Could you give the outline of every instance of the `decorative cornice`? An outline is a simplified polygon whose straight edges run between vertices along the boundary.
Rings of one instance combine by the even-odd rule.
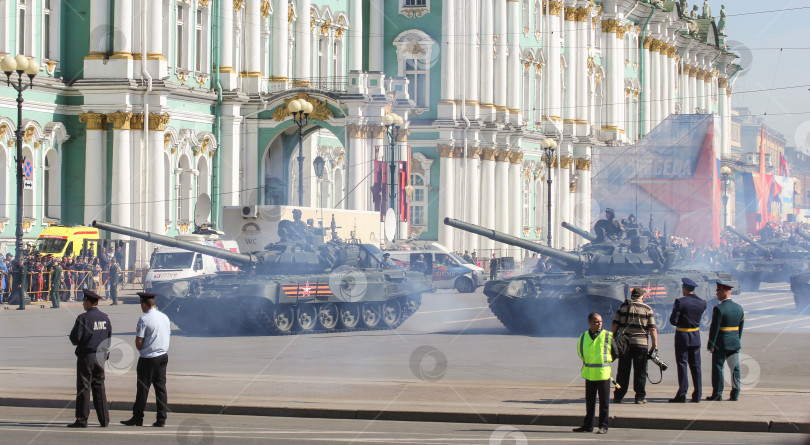
[[[132,118],[133,114],[132,112],[117,112],[113,113],[108,113],[107,116],[108,121],[112,123],[113,127],[113,130],[130,130],[130,122]]]
[[[86,124],[86,130],[103,130],[106,126],[106,115],[99,113],[88,112],[86,113],[81,113],[79,116],[79,122]]]

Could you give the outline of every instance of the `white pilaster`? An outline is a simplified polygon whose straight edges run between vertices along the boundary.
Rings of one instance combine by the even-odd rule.
[[[576,98],[577,70],[578,44],[576,24],[575,16],[573,7],[567,7],[564,16],[564,31],[566,50],[566,57],[567,67],[564,72],[565,83],[564,88],[563,115],[565,123],[573,125],[577,119]]]
[[[570,176],[570,169],[571,158],[570,147],[566,150],[560,150],[559,166],[555,174],[558,182],[556,191],[558,196],[557,217],[553,222],[555,228],[559,228],[564,220],[570,220],[571,209]],[[559,230],[560,235],[555,245],[559,248],[560,246],[570,250],[571,244],[570,230]]]
[[[260,22],[262,20],[260,9],[261,5],[260,0],[247,0],[245,12],[246,50],[247,56],[245,62],[246,77],[243,80],[242,87],[243,91],[249,94],[254,94],[260,92],[261,88],[265,83],[261,81],[262,76],[261,69],[261,53],[262,45],[260,31]]]
[[[362,60],[363,54],[362,49],[363,43],[362,39],[363,33],[363,12],[362,10],[363,0],[351,0],[349,6],[349,17],[350,23],[348,31],[348,39],[349,49],[348,47],[349,58],[348,71],[358,71],[362,70]],[[281,1],[285,2],[288,0],[276,0]]]
[[[125,129],[117,129],[113,131],[113,140],[112,167],[114,172],[111,176],[112,185],[111,194],[111,222],[120,225],[127,227],[133,227],[130,213],[133,193],[132,174],[133,169],[131,152],[131,136],[129,128],[129,123],[128,121]],[[125,239],[129,237],[126,237],[114,234],[113,239]]]
[[[495,30],[494,26],[495,22],[493,0],[483,0],[481,6],[481,33],[480,37],[481,41],[480,64],[480,97],[481,117],[486,122],[493,121],[495,117],[494,110],[494,34]]]
[[[445,146],[439,147],[440,161],[439,213],[439,225],[438,242],[453,251],[454,229],[443,222],[446,217],[454,218],[455,198],[455,192],[454,188],[455,184],[454,160],[453,156],[457,155],[455,147]]]
[[[509,150],[499,150],[496,155],[495,178],[495,190],[500,196],[495,202],[495,230],[509,234],[509,200],[512,198],[509,193],[509,162],[508,160]],[[496,248],[501,249],[510,248],[502,243],[496,243]],[[506,252],[501,252],[499,257]]]
[[[721,157],[729,156],[730,152],[731,120],[729,105],[729,100],[727,94],[727,80],[724,78],[725,82],[720,82],[720,86],[718,89],[718,105],[721,122]]]
[[[477,147],[468,147],[466,163],[466,170],[467,192],[464,217],[467,222],[478,225],[480,224],[481,185],[481,163],[480,159],[481,149]],[[464,249],[471,251],[477,249],[480,236],[468,232],[464,245]]]
[[[234,11],[232,2],[224,1],[219,2],[220,24],[220,44],[219,48],[220,54],[219,60],[220,82],[224,90],[233,90],[237,88],[237,79],[233,54],[234,18]],[[287,0],[276,0],[273,17],[274,23],[274,41],[275,47],[274,64],[282,64],[286,68],[287,60],[287,38],[286,33],[282,36],[277,20],[283,21],[285,30],[287,26]],[[280,42],[283,49],[277,48]],[[282,55],[285,56],[282,61],[279,61]],[[286,70],[284,76],[286,76]]]
[[[517,31],[508,29],[507,24],[507,0],[495,0],[495,34],[497,37],[495,44],[496,51],[495,70],[494,100],[497,113],[506,116],[508,113],[507,100],[507,84],[508,80],[507,73],[508,33]]]
[[[384,4],[384,0],[370,0],[369,25],[369,71],[384,71]],[[442,7],[447,9],[447,6]]]
[[[442,64],[441,87],[441,100],[438,106],[438,113],[439,117],[453,119],[455,116],[456,70],[457,60],[455,56],[456,22],[456,13],[455,0],[445,0],[442,5],[442,37],[441,50]]]
[[[515,1],[507,1],[507,11],[508,23],[507,29],[511,30],[507,33],[508,39],[509,51],[507,71],[508,83],[507,90],[507,106],[509,110],[509,122],[518,126],[522,123],[521,106],[521,97],[523,89],[522,80],[522,67],[520,59],[520,38],[522,35],[521,28],[520,11],[521,6],[519,2]]]
[[[148,132],[149,144],[147,155],[149,174],[149,182],[147,186],[148,194],[148,200],[151,204],[147,209],[149,216],[149,231],[158,234],[165,234],[166,228],[165,194],[167,185],[165,179],[165,164],[164,136],[163,125],[157,125],[154,122],[156,115],[150,115],[150,131]],[[156,127],[160,129],[151,130]]]
[[[661,111],[660,120],[663,121],[670,113],[669,107],[670,87],[670,70],[669,70],[667,53],[666,49],[662,49],[659,55],[660,59],[661,77]]]
[[[221,124],[222,128],[220,136],[219,156],[220,162],[219,168],[220,194],[220,202],[222,206],[234,206],[242,204],[239,180],[241,167],[240,156],[240,125],[242,119],[240,115],[240,105],[224,102],[222,108]]]
[[[648,133],[652,127],[651,120],[651,102],[652,98],[651,91],[651,70],[650,37],[645,37],[642,47],[641,54],[643,69],[641,81],[641,99],[640,106],[642,107],[641,134],[642,136]]]
[[[150,2],[148,6],[149,10],[148,35],[147,70],[153,79],[162,79],[168,75],[168,63],[166,57],[163,53],[163,12],[162,8],[163,4],[163,0],[145,0]]]
[[[576,108],[574,114],[576,121],[576,135],[582,137],[587,136],[590,130],[588,98],[588,70],[587,61],[588,55],[587,51],[588,43],[588,31],[591,25],[588,15],[583,14],[578,10],[576,18],[577,35],[576,56],[574,62],[576,73],[576,91],[575,96]],[[569,60],[569,64],[573,63]]]
[[[132,47],[133,35],[132,31],[133,15],[133,5],[132,0],[115,0],[114,9],[114,24],[115,30],[113,46],[113,52],[108,62],[106,72],[112,74],[108,77],[127,78],[131,78],[133,74],[133,64]]]
[[[662,99],[662,87],[661,83],[662,77],[660,61],[661,62],[659,49],[661,42],[657,40],[655,40],[652,45],[650,57],[651,56],[652,91],[651,98],[651,118],[652,122],[650,130],[651,130],[660,123],[661,119]]]
[[[482,201],[480,225],[487,228],[494,228],[496,211],[495,208],[496,197],[495,190],[495,170],[496,164],[495,160],[496,150],[491,148],[486,148],[482,150],[481,174],[482,179],[481,184],[481,193]],[[479,247],[482,256],[491,257],[492,251],[495,247],[494,241],[483,237],[479,237],[480,242]]]
[[[514,151],[510,152],[508,168],[509,182],[509,190],[508,194],[509,208],[509,229],[507,233],[518,237],[522,237],[522,222],[521,215],[523,199],[521,168],[522,153]],[[520,258],[521,249],[517,247],[511,246],[511,252],[516,258]],[[515,149],[520,148],[516,145]]]
[[[549,40],[546,46],[548,49],[548,57],[546,61],[546,71],[548,102],[548,106],[545,118],[559,125],[562,125],[561,70],[561,34],[560,23],[562,11],[562,2],[552,0],[548,2],[549,10],[549,14],[545,16],[546,20],[547,30],[543,38]]]
[[[469,1],[463,3],[466,10],[465,18],[466,22],[465,27],[465,36],[463,48],[467,52],[465,72],[463,77],[465,85],[466,114],[469,119],[476,120],[478,117],[479,86],[480,88],[479,73],[481,71],[479,39],[480,25],[478,19],[478,2]]]
[[[96,178],[106,178],[105,158],[104,152],[106,137],[106,131],[99,129],[93,129],[87,128],[86,135],[85,172],[92,172]],[[84,210],[84,223],[88,224],[97,219],[104,220],[106,216],[105,211],[105,192],[106,188],[90,176],[86,176],[84,186],[85,197]]]
[[[298,0],[298,5],[295,31],[295,72],[293,77],[297,79],[307,79],[311,77],[311,38],[312,34],[311,27],[311,0]]]

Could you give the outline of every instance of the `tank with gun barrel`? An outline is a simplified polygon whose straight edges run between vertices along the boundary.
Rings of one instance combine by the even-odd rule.
[[[758,291],[762,281],[770,283],[788,282],[793,274],[807,271],[810,258],[810,251],[801,247],[796,243],[778,239],[758,242],[745,234],[729,226],[728,230],[747,243],[747,245],[733,250],[731,258],[726,262],[725,267],[740,283],[744,291]]]
[[[237,272],[219,272],[215,275],[165,282],[151,291],[158,295],[158,305],[178,327],[189,332],[217,334],[256,333],[281,334],[342,331],[360,329],[394,329],[419,309],[422,293],[432,291],[432,281],[422,273],[407,271],[383,262],[382,253],[376,245],[346,242],[338,238],[333,217],[331,239],[324,241],[324,229],[308,227],[287,220],[280,221],[278,228],[281,241],[266,245],[263,251],[240,253],[198,244],[95,220],[93,227],[162,245],[176,247],[226,260],[241,269]]]
[[[445,224],[503,243],[551,257],[560,265],[560,272],[531,273],[501,280],[491,280],[483,287],[490,309],[506,328],[514,332],[529,335],[543,333],[545,327],[556,332],[560,328],[578,328],[583,313],[598,312],[607,320],[611,320],[616,310],[628,297],[632,288],[639,287],[646,290],[645,303],[653,308],[659,333],[675,330],[668,322],[674,300],[681,296],[681,279],[686,276],[698,283],[696,294],[704,298],[713,294],[713,286],[718,281],[735,283],[730,273],[692,270],[673,270],[669,267],[678,255],[673,247],[636,234],[621,240],[603,240],[586,244],[578,253],[563,251],[462,221],[446,218]],[[589,233],[565,223],[564,226],[589,239],[596,239]],[[709,316],[704,314],[703,325],[708,326]]]
[[[803,271],[794,273],[790,277],[790,286],[794,296],[794,301],[797,309],[804,311],[810,306],[810,270],[805,270]],[[810,242],[810,235],[797,228],[794,233],[809,242]]]

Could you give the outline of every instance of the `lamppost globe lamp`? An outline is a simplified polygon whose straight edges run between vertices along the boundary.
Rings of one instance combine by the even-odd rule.
[[[558,143],[553,139],[547,138],[540,142],[546,157],[547,171],[546,173],[547,177],[547,244],[550,248],[552,245],[552,211],[551,200],[552,194],[551,190],[552,186],[551,169],[552,161],[554,157],[554,153]]]
[[[298,171],[298,203],[299,207],[303,206],[303,163],[305,158],[303,156],[303,129],[308,123],[308,118],[313,109],[313,105],[308,101],[304,99],[293,99],[288,104],[287,109],[291,114],[294,121],[298,127],[299,147],[299,153],[297,159],[299,168]]]
[[[21,279],[20,266],[23,260],[23,235],[22,222],[23,200],[23,157],[22,152],[23,140],[22,113],[23,101],[22,92],[33,87],[33,78],[39,73],[39,64],[23,55],[19,55],[15,57],[5,56],[0,63],[0,67],[7,77],[7,85],[12,86],[18,93],[17,101],[18,117],[15,137],[16,155],[16,183],[17,187],[16,202],[15,260],[17,264],[12,281],[18,284],[14,286],[20,301],[18,309],[25,309],[25,299],[19,285]],[[22,80],[23,73],[29,77],[29,85],[24,85]],[[16,81],[11,79],[12,74],[16,71],[17,75]]]

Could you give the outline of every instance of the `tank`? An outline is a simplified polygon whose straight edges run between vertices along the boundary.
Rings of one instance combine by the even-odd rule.
[[[739,287],[730,273],[724,272],[670,269],[670,265],[677,256],[676,249],[663,243],[652,242],[643,236],[632,236],[622,240],[587,244],[578,252],[569,252],[544,246],[527,240],[454,219],[445,218],[445,224],[506,244],[526,249],[553,258],[556,265],[549,272],[525,274],[507,279],[488,281],[484,288],[490,309],[506,328],[516,333],[530,335],[576,331],[582,331],[588,313],[597,312],[602,315],[605,328],[609,328],[615,311],[629,296],[633,287],[646,289],[645,303],[653,308],[659,332],[664,333],[674,331],[668,320],[674,300],[682,296],[681,279],[688,276],[698,284],[696,294],[710,302],[717,281],[729,282],[735,286],[733,293],[739,293]],[[707,328],[711,313],[708,309],[700,323]]]
[[[219,272],[215,275],[165,282],[150,291],[158,295],[158,305],[179,328],[192,333],[230,335],[248,333],[279,335],[301,333],[348,331],[362,329],[394,329],[417,311],[421,303],[421,294],[432,290],[432,280],[421,273],[408,271],[383,262],[381,249],[373,245],[342,241],[337,237],[333,220],[331,238],[324,242],[324,230],[289,221],[281,221],[278,228],[281,241],[269,244],[262,251],[238,253],[95,220],[93,227],[161,245],[176,247],[224,259],[241,269],[237,272]]]
[[[808,271],[808,260],[810,260],[810,251],[802,247],[798,243],[780,239],[757,242],[745,234],[731,227],[726,228],[748,244],[745,246],[736,248],[732,251],[732,255],[723,268],[731,272],[740,283],[744,291],[758,291],[761,282],[777,283],[790,281],[791,275]]]
[[[791,291],[793,292],[796,308],[803,312],[810,306],[810,271],[803,271],[792,274],[789,280]],[[810,242],[810,235],[796,228],[795,233],[808,242]]]

